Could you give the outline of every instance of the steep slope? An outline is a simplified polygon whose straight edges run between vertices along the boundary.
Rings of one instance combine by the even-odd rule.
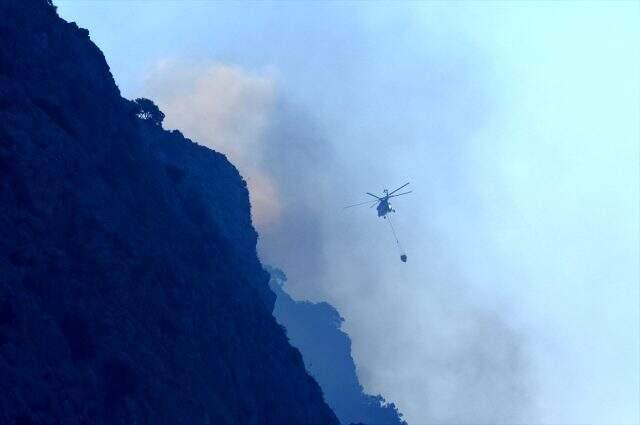
[[[166,132],[136,104],[121,98],[102,54],[89,40],[88,32],[59,18],[51,4],[43,0],[0,1],[0,383],[0,423],[39,424],[241,424],[338,424],[336,417],[324,402],[320,388],[306,372],[299,352],[289,345],[284,332],[271,315],[274,297],[255,252],[257,235],[251,225],[246,183],[224,156],[194,144],[177,132]]]
[[[351,352],[351,339],[340,329],[343,319],[329,303],[313,303],[293,300],[285,291],[284,285],[287,279],[283,272],[269,267],[271,277],[270,285],[277,297],[274,312],[275,317],[287,330],[291,343],[301,351],[307,368],[321,386],[327,401],[343,424],[362,423],[369,425],[399,425],[406,424],[393,403],[387,404],[380,395],[374,396],[365,394],[359,382]]]

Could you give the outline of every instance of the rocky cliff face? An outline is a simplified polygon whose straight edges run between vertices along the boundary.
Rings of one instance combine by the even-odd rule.
[[[101,52],[91,42],[87,31],[60,19],[46,0],[11,0],[0,2],[0,383],[0,423],[33,424],[188,424],[293,423],[338,424],[315,381],[306,373],[302,359],[271,315],[274,297],[255,251],[257,235],[251,226],[247,187],[235,168],[222,155],[192,143],[177,132],[166,132],[134,103],[121,97]]]
[[[374,396],[365,393],[358,378],[354,361],[351,355],[351,341],[348,335],[340,329],[343,319],[333,306],[327,303],[315,303],[294,300],[287,294],[285,286],[286,275],[278,269],[269,268],[271,276],[270,284],[277,297],[274,312],[275,317],[285,328],[292,344],[301,351],[307,368],[320,385],[325,395],[327,402],[337,415],[342,424],[395,425],[407,425],[393,403],[387,403],[381,395]]]

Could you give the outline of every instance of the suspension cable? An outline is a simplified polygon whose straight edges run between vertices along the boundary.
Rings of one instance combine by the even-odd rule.
[[[402,247],[397,237],[395,230],[391,221],[391,218],[389,213],[386,218],[389,223],[391,229],[398,248],[400,252],[400,254],[404,254]]]

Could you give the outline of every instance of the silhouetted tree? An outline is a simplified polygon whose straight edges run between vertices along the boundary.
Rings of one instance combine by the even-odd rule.
[[[136,107],[136,116],[141,119],[149,122],[155,125],[161,126],[164,119],[165,115],[158,107],[154,102],[148,99],[144,98],[138,98],[134,100]]]

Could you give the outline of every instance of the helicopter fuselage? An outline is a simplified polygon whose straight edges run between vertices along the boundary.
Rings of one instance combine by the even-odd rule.
[[[392,212],[396,212],[390,206],[390,201],[389,203],[388,197],[383,197],[379,202],[376,208],[377,208],[377,212],[379,217],[385,217],[388,213]]]
[[[383,195],[379,196],[375,194],[370,192],[366,192],[366,194],[376,199],[375,201],[371,200],[344,207],[346,208],[350,208],[371,203],[370,208],[376,207],[378,217],[386,218],[389,213],[396,212],[392,207],[391,209],[391,204],[389,201],[390,198],[405,195],[410,193],[413,191],[408,191],[401,193],[396,193],[398,192],[410,183],[405,183],[405,184],[390,192],[389,190],[385,189],[383,191]]]

